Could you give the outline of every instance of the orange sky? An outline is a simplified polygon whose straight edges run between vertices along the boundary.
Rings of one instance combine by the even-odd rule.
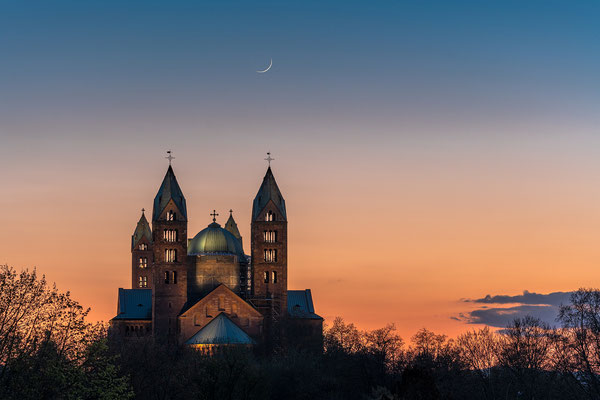
[[[392,136],[379,136],[377,145],[367,146],[336,146],[320,139],[279,144],[269,149],[274,153],[273,171],[287,203],[289,222],[289,289],[311,288],[317,312],[329,322],[338,315],[368,330],[393,322],[405,339],[423,327],[452,336],[473,326],[449,318],[474,307],[459,300],[482,297],[488,294],[518,294],[525,290],[543,293],[599,285],[600,248],[597,244],[600,221],[598,170],[595,151],[558,134],[487,138],[485,144],[467,136],[426,136],[420,141],[405,140]],[[35,266],[62,290],[69,290],[83,305],[92,307],[91,318],[107,320],[115,315],[117,287],[130,287],[130,239],[142,207],[149,210],[168,165],[158,144],[138,155],[132,145],[116,150],[100,139],[91,139],[86,151],[69,154],[68,149],[45,151],[42,143],[21,151],[27,162],[15,158],[4,165],[0,246],[0,260],[18,268]],[[260,144],[221,144],[216,152],[182,143],[173,148],[175,173],[187,199],[190,237],[208,225],[213,207],[222,215],[217,220],[222,223],[232,207],[249,253],[249,217],[252,202],[266,169]]]
[[[478,307],[461,299],[524,292],[546,293],[600,285],[600,158],[599,3],[567,2],[363,2],[354,1],[252,2],[78,2],[57,0],[50,2],[4,2],[0,16],[0,260],[17,268],[34,267],[92,310],[91,318],[107,320],[115,315],[117,288],[130,284],[130,238],[143,207],[149,210],[166,170],[165,150],[174,150],[174,168],[188,203],[190,237],[210,223],[209,213],[216,208],[222,223],[232,207],[248,252],[251,205],[265,171],[265,152],[273,152],[275,176],[286,200],[289,219],[289,288],[312,288],[317,312],[329,321],[338,315],[366,330],[394,322],[405,340],[423,327],[453,335],[473,326],[450,318]],[[271,61],[269,73],[257,74]]]

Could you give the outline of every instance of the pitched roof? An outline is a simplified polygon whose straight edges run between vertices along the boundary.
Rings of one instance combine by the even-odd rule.
[[[145,236],[149,242],[152,242],[152,235],[150,227],[148,222],[142,210],[142,215],[139,220],[137,224],[136,228],[132,236],[132,248]]]
[[[118,293],[118,314],[112,319],[152,319],[152,289],[127,289],[119,288]]]
[[[193,299],[188,297],[188,300],[182,309],[179,315],[184,315],[194,308],[197,307],[201,307],[214,296],[221,294],[229,295],[235,300],[239,301],[240,307],[244,307],[246,311],[255,315],[255,316],[262,317],[262,314],[255,308],[250,304],[243,299],[236,293],[223,283],[221,283],[200,299]]]
[[[311,291],[309,288],[304,290],[288,290],[287,295],[287,301],[288,315],[292,318],[315,319],[323,319],[319,315],[315,314]]]
[[[252,219],[256,220],[261,212],[266,206],[271,199],[275,204],[284,220],[287,220],[287,216],[285,202],[278,187],[273,174],[271,168],[269,167],[263,179],[263,181],[257,194],[253,202]]]
[[[220,313],[194,335],[186,341],[186,344],[254,344],[254,340],[248,336],[245,332],[229,319],[224,313]]]
[[[187,216],[186,201],[170,164],[169,167],[157,194],[154,200],[153,209],[153,221],[157,220],[162,212],[169,202],[172,199],[185,220],[187,220]]]

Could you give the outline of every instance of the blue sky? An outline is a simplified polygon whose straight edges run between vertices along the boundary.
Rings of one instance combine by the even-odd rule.
[[[0,260],[18,267],[36,265],[51,278],[85,296],[93,292],[95,299],[113,299],[115,287],[127,285],[128,240],[142,206],[148,209],[165,169],[164,151],[173,150],[178,178],[183,185],[191,214],[190,232],[196,232],[210,223],[209,211],[235,209],[242,235],[248,236],[250,203],[264,172],[264,153],[272,151],[277,179],[286,197],[290,215],[290,283],[294,288],[311,287],[326,316],[341,315],[368,325],[390,322],[444,328],[466,305],[459,299],[501,294],[565,292],[598,283],[598,227],[600,223],[600,133],[600,1],[306,1],[298,2],[168,1],[0,1],[0,179],[12,195],[0,197],[0,209],[13,211],[0,218]],[[82,224],[93,227],[94,239],[111,252],[90,260],[83,247],[67,261],[63,261],[65,238],[80,231]],[[359,289],[380,296],[400,313],[394,319],[371,312],[378,304],[343,302]],[[91,284],[81,265],[108,271],[104,281]],[[24,236],[43,247],[35,254],[20,248]],[[371,271],[374,265],[390,273],[385,287]],[[104,318],[113,311],[112,300],[94,305]],[[346,280],[331,294],[327,282],[338,282],[341,274]],[[313,223],[325,219],[328,229],[314,231]],[[256,74],[273,59],[273,68],[266,74]],[[413,299],[427,302],[421,307],[411,307]],[[363,247],[348,249],[359,237]]]

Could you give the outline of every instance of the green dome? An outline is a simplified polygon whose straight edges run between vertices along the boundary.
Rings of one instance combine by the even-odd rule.
[[[198,233],[188,244],[188,255],[194,255],[210,253],[233,254],[244,258],[244,252],[240,242],[233,234],[223,228],[218,223],[213,222],[206,228]]]

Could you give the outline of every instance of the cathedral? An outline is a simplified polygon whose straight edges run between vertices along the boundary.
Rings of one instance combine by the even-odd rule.
[[[118,288],[117,314],[110,322],[110,335],[127,341],[148,336],[156,340],[212,350],[221,346],[263,346],[271,349],[280,346],[293,346],[317,350],[322,348],[322,318],[315,313],[310,289],[288,291],[287,238],[288,217],[284,199],[270,167],[271,156],[267,154],[268,168],[252,204],[251,222],[250,255],[245,253],[242,239],[231,209],[227,221],[223,227],[216,220],[218,214],[213,210],[212,223],[189,239],[188,230],[188,214],[186,200],[172,167],[169,153],[169,167],[154,199],[150,225],[143,210],[131,239],[131,289]]]

